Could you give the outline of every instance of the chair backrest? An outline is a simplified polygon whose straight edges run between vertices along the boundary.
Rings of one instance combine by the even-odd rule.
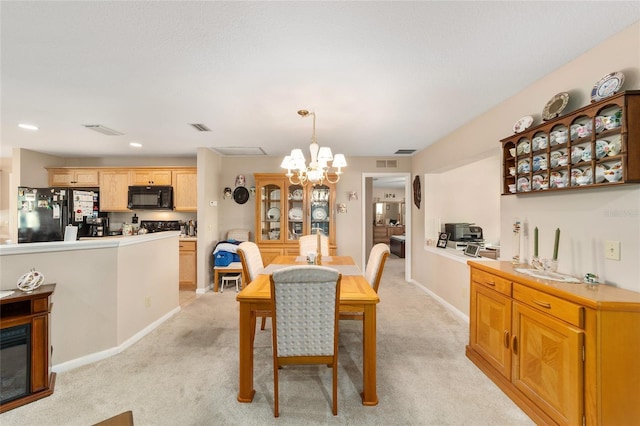
[[[229,240],[242,241],[242,242],[251,240],[250,239],[250,231],[245,229],[232,229],[227,232],[227,240]]]
[[[377,243],[372,249],[365,270],[365,278],[377,293],[382,275],[385,262],[390,252],[389,246],[383,243]]]
[[[306,256],[310,252],[316,253],[317,249],[317,234],[313,234],[299,237],[299,256]],[[329,256],[329,239],[325,234],[320,234],[321,248],[321,252],[322,256]]]
[[[259,248],[254,242],[243,242],[236,248],[241,261],[244,276],[248,283],[254,280],[264,267]]]
[[[278,357],[310,356],[334,356],[337,352],[337,342],[339,307],[339,299],[341,276],[338,271],[330,267],[301,265],[283,268],[273,272],[270,278],[273,313],[273,343]]]

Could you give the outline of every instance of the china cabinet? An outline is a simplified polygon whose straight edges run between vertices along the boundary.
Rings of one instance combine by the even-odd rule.
[[[585,284],[565,283],[534,278],[517,272],[519,266],[506,262],[468,261],[471,270],[470,319],[469,344],[466,349],[466,356],[477,366],[538,424],[563,425],[633,424],[640,416],[640,407],[637,403],[637,386],[640,370],[637,360],[640,356],[640,294],[606,285],[589,287]]]
[[[551,191],[615,186],[632,183],[640,183],[640,90],[623,92],[584,107],[558,118],[543,123],[501,140],[502,147],[503,195],[537,193]]]
[[[299,237],[303,235],[315,234],[319,231],[328,236],[330,243],[330,254],[336,255],[335,232],[335,185],[325,182],[321,185],[308,184],[304,186],[291,184],[286,176],[279,174],[255,174],[256,190],[255,222],[256,226],[256,244],[259,246],[264,264],[268,264],[276,257],[280,255],[299,255]]]

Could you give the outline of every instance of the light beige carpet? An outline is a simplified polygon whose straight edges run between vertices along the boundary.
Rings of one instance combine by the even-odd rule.
[[[379,406],[363,407],[359,394],[362,384],[362,357],[361,323],[341,320],[340,338],[338,416],[331,415],[331,369],[324,367],[285,368],[280,374],[280,419],[273,419],[273,381],[270,326],[256,334],[254,383],[256,394],[252,404],[243,404],[236,401],[238,377],[238,308],[234,291],[228,289],[222,294],[210,292],[199,297],[180,312],[126,351],[111,358],[58,375],[54,395],[0,415],[1,425],[89,425],[132,409],[135,425],[255,425],[270,424],[295,425],[326,424],[369,425],[533,425],[532,421],[464,356],[468,335],[468,325],[448,311],[417,287],[404,281],[403,263],[402,259],[389,259],[379,290],[381,302],[378,306],[378,329],[377,386]]]

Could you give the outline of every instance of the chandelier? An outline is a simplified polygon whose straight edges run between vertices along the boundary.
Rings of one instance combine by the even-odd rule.
[[[325,180],[332,184],[338,182],[342,173],[341,168],[347,166],[346,160],[343,154],[337,154],[333,156],[330,147],[321,147],[317,144],[315,132],[315,120],[316,116],[315,112],[310,112],[306,110],[301,110],[297,113],[302,117],[313,116],[313,131],[309,148],[311,156],[309,165],[307,167],[305,158],[301,149],[293,149],[289,155],[285,156],[280,167],[287,169],[286,175],[289,179],[290,183],[296,185],[305,185],[309,182],[315,185],[320,184]],[[331,167],[338,168],[335,172],[336,177],[335,181],[330,179]],[[331,166],[327,165],[331,161]]]

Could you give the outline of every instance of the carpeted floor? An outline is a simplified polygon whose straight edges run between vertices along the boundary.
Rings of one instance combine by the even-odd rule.
[[[238,308],[234,291],[227,290],[222,294],[209,292],[199,297],[143,339],[120,354],[105,360],[58,375],[54,395],[2,414],[0,420],[1,425],[90,425],[124,411],[132,409],[135,425],[257,425],[278,423],[285,425],[315,424],[426,425],[533,425],[532,421],[464,356],[464,349],[468,339],[468,324],[449,312],[416,286],[404,281],[403,259],[388,260],[379,290],[377,378],[379,403],[375,408],[362,406],[359,394],[362,384],[362,355],[361,324],[354,321],[340,321],[340,336],[338,416],[331,415],[331,368],[306,366],[282,369],[280,375],[280,419],[273,419],[273,378],[270,329],[256,332],[254,386],[257,394],[250,405],[236,401],[238,377]]]

